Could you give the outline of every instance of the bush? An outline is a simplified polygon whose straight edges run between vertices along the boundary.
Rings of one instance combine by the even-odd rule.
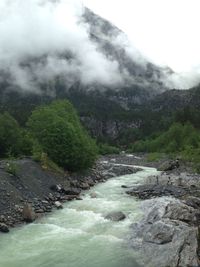
[[[153,153],[149,153],[147,157],[147,161],[151,162],[158,161],[165,156],[163,155],[165,154],[157,153],[159,152],[155,152]]]
[[[183,151],[188,147],[195,149],[200,146],[200,137],[199,133],[192,125],[188,123],[184,125],[183,125],[179,123],[174,123],[168,130],[168,131],[163,133],[159,136],[153,139],[147,139],[143,141],[136,142],[132,147],[132,151],[137,152],[149,152],[170,153],[177,153]]]
[[[19,167],[15,162],[11,161],[10,161],[6,163],[6,167],[5,170],[9,173],[15,176],[17,175],[19,171]]]
[[[99,154],[104,155],[114,154],[118,154],[120,153],[120,149],[116,147],[108,145],[109,144],[102,144],[102,143],[98,145],[99,149]]]
[[[21,154],[22,135],[21,130],[18,124],[14,118],[7,113],[3,113],[5,114],[0,114],[0,157],[17,156]]]
[[[78,117],[72,105],[67,101],[54,101],[53,103],[47,106],[40,107],[33,111],[31,116],[28,121],[27,125],[31,132],[34,138],[38,139],[38,144],[40,145],[43,152],[47,153],[48,157],[57,164],[61,167],[65,168],[72,171],[76,171],[86,169],[92,166],[96,158],[97,154],[97,148],[94,141],[91,139],[81,125]]]

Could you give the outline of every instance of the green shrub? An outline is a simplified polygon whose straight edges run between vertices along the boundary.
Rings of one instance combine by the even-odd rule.
[[[104,143],[104,144],[102,143],[98,145],[99,149],[99,154],[104,155],[114,154],[118,154],[120,153],[120,149],[117,147],[112,146]]]
[[[21,130],[18,124],[14,118],[7,113],[3,113],[5,114],[0,114],[0,157],[16,156],[20,155],[21,151],[20,152],[22,136]]]
[[[72,171],[76,171],[86,169],[92,166],[96,158],[97,154],[97,148],[95,143],[89,136],[83,127],[82,127],[78,117],[72,105],[67,101],[54,101],[53,103],[47,106],[40,107],[33,111],[31,116],[28,121],[27,125],[31,132],[33,137],[37,139],[39,145],[36,151],[40,146],[43,152],[47,153],[48,157],[53,161],[59,166],[67,169]]]
[[[185,150],[188,146],[192,148],[193,149],[195,149],[200,146],[200,135],[198,131],[190,124],[188,123],[184,125],[183,125],[179,123],[174,123],[168,130],[168,131],[163,133],[159,136],[158,136],[153,139],[148,139],[137,142],[132,146],[132,151],[137,152],[149,152],[170,153],[177,153]]]
[[[156,152],[152,153],[149,153],[147,157],[147,161],[152,162],[160,160],[162,158],[163,158],[164,155],[161,153]]]
[[[19,165],[18,167],[17,163],[10,161],[9,160],[6,164],[5,170],[7,170],[5,171],[15,176],[17,175],[19,170]]]

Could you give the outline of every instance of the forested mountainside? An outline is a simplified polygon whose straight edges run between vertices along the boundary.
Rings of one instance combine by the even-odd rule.
[[[23,126],[25,124],[33,109],[39,105],[46,104],[55,99],[61,99],[65,98],[70,100],[78,111],[82,122],[94,137],[101,141],[116,143],[122,145],[126,145],[155,132],[163,131],[168,128],[173,118],[175,111],[191,106],[195,108],[199,107],[199,96],[200,89],[198,86],[189,90],[168,90],[164,84],[165,75],[173,72],[169,69],[163,69],[149,62],[135,49],[130,52],[130,45],[126,36],[123,32],[106,20],[98,16],[86,8],[84,13],[79,22],[87,25],[88,30],[91,41],[102,54],[112,61],[117,62],[121,74],[123,78],[123,82],[113,85],[107,85],[96,82],[85,84],[77,77],[69,77],[62,74],[47,80],[41,81],[37,85],[37,90],[23,90],[13,82],[9,73],[5,71],[1,72],[0,87],[0,112],[8,111]],[[31,70],[35,64],[43,64],[47,59],[49,55],[43,55],[42,57],[25,59],[21,64],[25,68]],[[66,51],[65,55],[58,55],[66,61],[71,61],[77,57],[70,51]]]

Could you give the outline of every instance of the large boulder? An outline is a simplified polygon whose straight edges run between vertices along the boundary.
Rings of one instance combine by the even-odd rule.
[[[125,219],[126,217],[126,216],[123,212],[119,211],[117,212],[112,212],[106,215],[105,218],[106,219],[114,221],[120,221]]]
[[[31,205],[29,204],[25,204],[22,211],[22,216],[24,220],[24,221],[28,222],[32,222],[36,219],[36,215]]]
[[[174,160],[176,161],[167,161],[160,165],[158,168],[159,171],[171,171],[175,169],[179,168],[179,160]]]
[[[138,259],[142,266],[167,267],[178,267],[199,266],[199,262],[197,254],[198,246],[198,227],[195,226],[195,211],[192,207],[188,207],[180,201],[172,198],[158,198],[158,199],[143,201],[144,216],[142,220],[137,223],[134,223],[131,227],[131,236],[129,241],[131,246],[140,256]]]

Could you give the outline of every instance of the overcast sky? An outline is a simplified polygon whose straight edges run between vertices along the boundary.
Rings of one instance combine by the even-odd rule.
[[[199,69],[200,61],[200,36],[199,32],[200,22],[200,0],[83,0],[83,3],[102,16],[111,21],[124,31],[125,31],[136,47],[140,50],[148,57],[156,63],[168,65],[176,71],[180,72],[190,71],[195,69]]]

